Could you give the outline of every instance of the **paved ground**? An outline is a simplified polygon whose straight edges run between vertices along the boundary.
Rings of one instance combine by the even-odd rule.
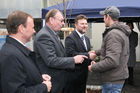
[[[137,62],[137,63],[134,70],[134,86],[127,84],[125,84],[123,89],[122,93],[140,93],[140,62]],[[89,75],[87,83],[88,92],[86,93],[101,93],[100,89],[101,91],[101,85],[100,74],[99,73],[91,72],[93,73],[89,72]],[[89,89],[94,90],[100,90],[98,91],[94,91],[94,92],[89,90]]]
[[[140,93],[140,63],[139,61],[136,65],[134,72],[134,86],[127,84],[124,86],[122,93]]]

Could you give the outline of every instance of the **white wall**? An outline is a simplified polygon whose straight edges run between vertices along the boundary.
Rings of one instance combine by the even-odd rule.
[[[102,38],[102,34],[104,31],[105,27],[104,23],[93,23],[92,26],[92,34],[91,45],[93,46],[93,50],[96,50],[101,48]]]

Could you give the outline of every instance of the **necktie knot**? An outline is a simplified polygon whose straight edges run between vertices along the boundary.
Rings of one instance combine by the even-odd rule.
[[[60,41],[60,38],[57,34],[56,36],[59,41]]]
[[[83,36],[81,36],[81,38],[83,41],[85,37]]]

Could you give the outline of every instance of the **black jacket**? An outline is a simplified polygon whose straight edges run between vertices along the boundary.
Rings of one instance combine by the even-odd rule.
[[[64,93],[85,93],[86,84],[88,73],[88,65],[90,64],[91,60],[89,59],[85,59],[85,61],[81,64],[77,64],[75,65],[75,69],[73,70],[68,70],[67,73],[67,85],[66,85]],[[86,46],[87,44],[87,51],[86,49],[83,42],[80,37],[76,31],[74,31],[66,38],[65,43],[66,54],[68,57],[72,57],[78,55],[84,55],[89,56],[88,53],[90,50],[90,42],[89,38],[85,36]]]
[[[24,46],[20,43],[14,39],[8,36],[6,39],[6,43],[3,46],[0,52],[0,63],[1,81],[2,93],[47,93],[47,89],[46,85],[42,83],[42,77],[37,68],[33,60],[34,56],[35,55]]]

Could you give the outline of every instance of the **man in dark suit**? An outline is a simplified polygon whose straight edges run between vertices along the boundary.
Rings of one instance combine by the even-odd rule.
[[[85,93],[86,89],[86,84],[88,73],[88,66],[90,63],[92,59],[93,61],[94,55],[90,50],[90,41],[88,37],[83,34],[87,31],[88,26],[87,19],[85,15],[78,15],[75,20],[75,31],[74,31],[66,38],[65,43],[66,53],[68,57],[72,57],[80,54],[88,56],[89,58],[85,60],[82,64],[77,64],[75,65],[75,69],[73,70],[68,70],[67,73],[67,83],[64,90],[64,93]]]
[[[46,22],[45,26],[37,33],[37,34],[34,41],[34,49],[37,54],[37,61],[40,69],[42,73],[46,73],[50,75],[51,76],[52,86],[51,93],[61,93],[64,86],[65,80],[65,70],[68,69],[74,69],[75,65],[75,63],[80,64],[83,62],[84,58],[88,58],[87,57],[83,55],[79,55],[74,57],[65,57],[65,50],[59,38],[56,33],[56,32],[60,31],[64,24],[64,19],[62,14],[59,10],[53,9],[46,14],[45,20]]]
[[[25,43],[29,42],[32,36],[35,32],[34,28],[34,24],[32,16],[24,12],[20,11],[14,11],[9,15],[7,20],[6,25],[8,32],[8,36],[6,37],[6,41],[2,48],[0,52],[0,80],[1,90],[2,90],[0,93],[48,93],[51,89],[51,80],[50,82],[51,77],[47,75],[41,75],[35,64],[35,62],[34,57],[35,57],[34,53],[30,51],[26,46],[25,48]]]
[[[126,81],[129,81],[127,83],[131,85],[134,85],[134,79],[133,74],[134,70],[133,72],[136,62],[136,48],[138,44],[138,33],[134,31],[133,32],[134,27],[133,22],[127,22],[126,24],[130,27],[131,31],[131,33],[129,37],[129,42],[130,54],[128,62],[129,77]]]

